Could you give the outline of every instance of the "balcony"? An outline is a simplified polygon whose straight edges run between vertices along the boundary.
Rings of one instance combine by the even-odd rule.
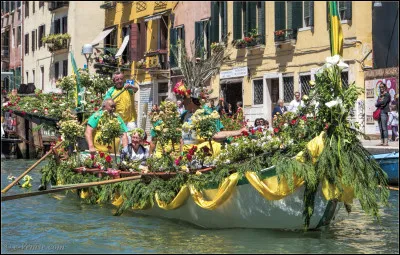
[[[168,50],[166,49],[160,49],[153,51],[149,51],[145,53],[146,61],[146,69],[149,70],[167,70],[168,68],[168,62],[167,58]]]
[[[47,44],[48,48],[49,51],[54,54],[64,53],[68,51],[70,40],[70,35],[68,34],[51,34],[42,38],[42,42]]]
[[[61,1],[59,2],[53,1],[48,3],[48,10],[52,12],[56,10],[64,7],[68,7],[69,5],[69,1]]]
[[[112,8],[116,6],[116,1],[104,1],[100,6],[100,8],[104,9],[108,9]]]
[[[283,30],[278,30],[274,32],[275,38],[275,43],[276,45],[289,44],[294,44],[297,38],[297,29],[287,29]]]

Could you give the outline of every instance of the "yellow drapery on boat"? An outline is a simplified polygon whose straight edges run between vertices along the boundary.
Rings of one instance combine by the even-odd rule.
[[[322,184],[322,189],[324,197],[328,200],[337,199],[342,202],[344,202],[348,204],[352,204],[354,197],[354,192],[353,188],[349,187],[343,187],[343,193],[334,185],[329,183],[327,179],[324,179],[323,183]]]
[[[307,148],[311,154],[312,158],[312,162],[315,163],[317,159],[322,152],[324,148],[324,141],[325,133],[326,132],[322,131],[319,136],[318,136],[314,138],[307,144]],[[305,162],[304,155],[303,157],[304,151],[300,151],[296,156],[296,160],[303,163]]]
[[[156,201],[159,207],[165,210],[173,210],[178,208],[182,206],[186,201],[190,194],[189,187],[188,189],[187,185],[183,185],[180,190],[179,192],[173,200],[169,203],[168,204],[160,200],[158,195],[156,192],[155,197]]]
[[[85,199],[90,197],[90,192],[86,189],[82,189],[80,193],[80,197],[81,199]]]
[[[238,173],[234,173],[225,179],[219,188],[215,197],[210,201],[206,201],[203,196],[202,193],[196,190],[193,185],[189,185],[190,191],[190,192],[195,203],[204,209],[213,210],[215,209],[226,201],[232,194],[237,184],[239,178],[239,174]]]
[[[112,202],[112,205],[119,207],[124,201],[123,197],[119,195],[116,195]]]
[[[245,175],[250,184],[267,200],[279,200],[291,194],[296,189],[304,184],[304,182],[301,178],[294,177],[294,186],[293,190],[290,189],[286,181],[287,180],[281,180],[278,184],[278,177],[276,176],[271,177],[261,180],[259,178],[255,172],[247,171]]]
[[[190,150],[194,145],[197,146],[197,150],[199,150],[205,146],[210,147],[209,143],[210,142],[206,141],[198,144],[184,144],[182,148],[183,151],[186,152]],[[212,141],[213,151],[213,155],[215,156],[220,154],[222,144],[218,143],[219,142]],[[162,157],[162,147],[160,143],[158,141],[156,148],[155,156],[159,158]],[[169,142],[164,148],[165,151],[168,152],[172,150],[172,144],[170,140]],[[178,144],[180,143],[174,144],[174,151],[179,153],[180,149],[180,144]]]

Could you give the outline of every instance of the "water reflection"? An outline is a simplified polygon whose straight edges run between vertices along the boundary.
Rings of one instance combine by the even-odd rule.
[[[381,210],[383,216],[380,224],[374,221],[363,213],[358,203],[354,204],[352,213],[348,216],[343,207],[339,213],[337,222],[333,225],[317,231],[310,231],[305,233],[301,231],[281,231],[262,229],[234,229],[212,230],[203,229],[184,222],[139,215],[129,211],[118,217],[112,215],[113,207],[109,205],[101,206],[84,204],[71,193],[66,196],[62,193],[55,195],[46,195],[4,202],[1,206],[2,230],[1,238],[2,244],[2,253],[36,253],[40,252],[63,253],[399,253],[399,240],[398,193],[391,191],[390,202],[393,206]],[[1,176],[2,189],[9,183],[6,176],[10,173],[17,176],[27,169],[35,161],[18,160],[2,161]],[[33,178],[32,192],[40,185],[39,167],[30,174]],[[24,191],[17,187],[13,187],[7,194],[15,194]]]

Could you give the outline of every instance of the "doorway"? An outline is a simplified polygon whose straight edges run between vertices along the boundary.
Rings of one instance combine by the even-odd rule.
[[[240,101],[243,103],[243,98],[242,83],[240,82],[241,83],[222,84],[221,87],[222,94],[226,104],[226,108],[228,107],[228,103],[232,105],[232,111],[235,113],[237,109],[236,103]]]
[[[272,112],[275,106],[276,106],[279,99],[279,78],[273,78],[269,79],[266,79],[267,88],[267,92],[265,104],[266,104],[266,117],[270,124],[272,123]]]

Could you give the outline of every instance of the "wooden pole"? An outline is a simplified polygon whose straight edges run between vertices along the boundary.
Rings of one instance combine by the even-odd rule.
[[[135,180],[141,179],[141,175],[137,176],[129,177],[124,178],[108,180],[97,182],[87,183],[83,183],[71,185],[67,185],[48,190],[34,192],[19,194],[6,196],[2,196],[1,198],[1,202],[11,200],[28,197],[36,196],[46,194],[54,193],[67,190],[74,189],[79,189],[86,188],[94,186],[105,185],[119,182]]]
[[[17,184],[19,180],[20,180],[27,174],[32,170],[42,161],[48,156],[54,152],[51,150],[49,150],[46,154],[33,165],[17,178],[5,188],[1,191],[1,193],[5,193],[16,184]],[[59,146],[64,143],[62,142],[57,145],[53,147],[55,149],[59,147]]]

